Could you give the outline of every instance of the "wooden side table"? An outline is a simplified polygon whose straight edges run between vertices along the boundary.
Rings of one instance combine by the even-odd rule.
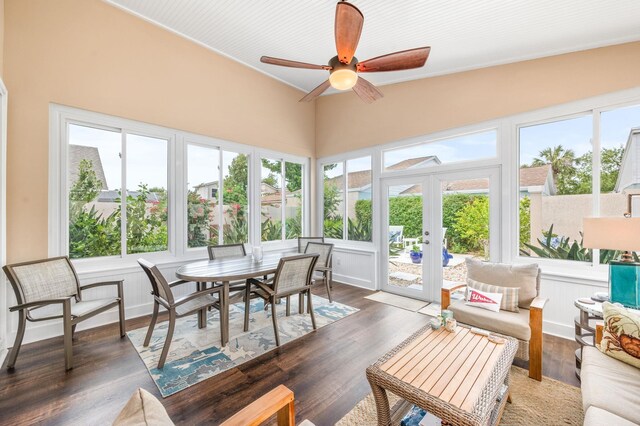
[[[574,321],[575,327],[575,340],[580,346],[575,352],[575,373],[579,380],[580,379],[580,375],[582,355],[582,348],[585,346],[594,346],[595,324],[597,320],[602,320],[602,303],[596,302],[589,304],[581,302],[580,299],[576,299],[574,304],[579,310],[579,315],[575,317]]]

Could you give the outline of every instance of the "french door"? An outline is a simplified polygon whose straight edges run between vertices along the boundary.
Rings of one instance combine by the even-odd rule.
[[[500,167],[492,167],[454,172],[442,172],[403,177],[382,179],[381,190],[382,209],[381,282],[382,290],[426,301],[439,301],[442,284],[466,283],[466,258],[475,258],[483,260],[499,261]]]

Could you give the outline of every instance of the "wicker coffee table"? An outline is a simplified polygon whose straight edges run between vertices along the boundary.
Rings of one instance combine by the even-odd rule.
[[[498,424],[509,395],[509,376],[510,368],[518,346],[517,339],[503,336],[505,344],[491,343],[487,337],[471,333],[469,327],[459,326],[453,334],[441,328],[435,331],[428,327],[424,327],[365,370],[372,389],[377,406],[378,425],[396,424],[411,406],[415,404],[440,418],[444,422],[456,425],[493,425]],[[400,397],[400,402],[390,409],[386,389]]]

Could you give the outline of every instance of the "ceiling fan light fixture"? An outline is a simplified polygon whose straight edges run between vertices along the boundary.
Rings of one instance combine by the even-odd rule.
[[[358,80],[358,76],[356,72],[350,69],[338,69],[333,71],[330,75],[329,80],[332,87],[338,90],[348,90],[354,87]]]

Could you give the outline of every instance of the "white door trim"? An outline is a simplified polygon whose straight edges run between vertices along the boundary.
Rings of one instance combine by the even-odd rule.
[[[7,173],[6,169],[7,161],[7,116],[8,94],[7,90],[1,78],[0,81],[0,266],[6,265],[6,183]],[[7,352],[8,344],[7,339],[9,334],[8,307],[8,301],[11,296],[7,281],[3,273],[0,272],[0,365],[3,362]]]

